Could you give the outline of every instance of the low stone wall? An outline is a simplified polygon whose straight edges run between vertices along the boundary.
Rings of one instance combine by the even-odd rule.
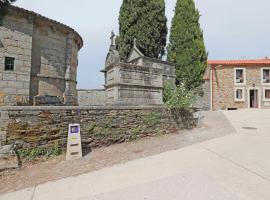
[[[93,90],[77,90],[78,94],[78,102],[79,106],[102,106],[106,104],[107,103],[108,95],[106,90],[99,89],[95,89]]]
[[[177,123],[170,111],[163,107],[2,107],[0,110],[1,114],[0,123],[0,129],[2,136],[2,144],[10,144],[15,141],[19,141],[23,143],[23,148],[28,149],[49,147],[58,143],[64,150],[66,146],[68,127],[68,123],[81,123],[81,130],[83,148],[107,146],[116,143],[120,143],[133,140],[140,138],[162,134],[174,133],[180,129],[194,127],[196,124],[196,120],[192,118],[192,115],[183,122]]]

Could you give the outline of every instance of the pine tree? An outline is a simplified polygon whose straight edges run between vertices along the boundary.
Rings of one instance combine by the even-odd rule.
[[[199,12],[195,6],[194,0],[177,0],[175,10],[175,14],[172,21],[171,33],[170,38],[170,42],[167,49],[168,51],[168,56],[167,58],[169,62],[176,63],[176,68],[177,84],[181,83],[185,85],[188,90],[193,90],[199,88],[203,82],[203,75],[207,66],[207,54],[204,43],[203,33],[200,27],[200,23],[199,22],[200,16]]]
[[[7,13],[8,6],[12,3],[16,1],[17,0],[0,0],[0,25],[2,25],[2,21],[4,17]]]
[[[119,23],[119,37],[117,40],[117,47],[120,54],[121,60],[125,61],[128,57],[133,46],[134,37],[137,39],[137,46],[144,55],[150,57],[154,58],[158,58],[164,55],[166,45],[167,29],[167,19],[165,15],[165,4],[164,0],[123,0],[123,2],[120,10]]]

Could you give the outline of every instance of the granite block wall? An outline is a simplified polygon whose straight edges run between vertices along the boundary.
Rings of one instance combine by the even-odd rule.
[[[107,103],[113,105],[163,105],[162,99],[163,77],[160,69],[136,65],[125,63],[118,63],[120,64],[109,66],[106,70],[106,89],[108,93],[108,99]]]
[[[3,22],[3,26],[0,26],[0,91],[0,106],[7,105],[24,105],[29,103],[29,96],[30,78],[32,43],[33,19],[18,15],[9,15],[4,18]],[[5,57],[10,57],[15,59],[14,66],[14,71],[5,71]]]
[[[33,12],[16,7],[11,6],[8,13],[3,20],[3,26],[0,26],[0,106],[10,106],[33,105],[34,96],[47,96],[64,97],[65,104],[77,105],[77,89],[76,91],[77,81],[76,79],[78,62],[77,57],[79,49],[82,47],[83,43],[82,39],[76,31],[65,25],[49,19]],[[14,70],[5,70],[5,58],[10,58],[14,59]]]
[[[105,90],[99,89],[101,90],[96,89],[98,90],[78,90],[78,102],[79,106],[99,106],[106,105],[108,97],[107,91]]]

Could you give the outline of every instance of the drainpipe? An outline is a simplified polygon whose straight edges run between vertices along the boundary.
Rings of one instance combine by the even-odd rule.
[[[215,72],[215,68],[222,67],[222,65],[219,65],[215,67],[214,65],[211,65],[211,75],[210,77],[211,81],[210,79],[211,85],[210,83],[211,87],[211,111],[215,110],[213,109],[214,107],[214,80]]]
[[[213,100],[214,94],[213,85],[214,71],[214,67],[212,64],[210,68],[211,72],[210,79],[210,83],[211,97],[211,111],[213,111],[213,105],[214,101]]]

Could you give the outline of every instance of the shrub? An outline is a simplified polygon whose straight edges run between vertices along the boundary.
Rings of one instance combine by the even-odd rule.
[[[159,124],[161,120],[161,116],[160,114],[155,112],[150,112],[152,113],[149,113],[143,116],[143,120],[144,124],[150,127],[153,127]]]
[[[191,108],[194,102],[195,96],[193,91],[187,90],[185,86],[184,85],[180,85],[176,87],[174,87],[172,83],[166,82],[164,86],[163,96],[163,100],[166,106],[170,109],[189,110],[187,109]]]
[[[165,105],[169,108],[174,119],[176,123],[180,125],[181,123],[182,128],[192,128],[196,125],[196,121],[193,117],[194,110],[192,107],[193,104],[195,99],[195,95],[196,93],[187,89],[184,85],[180,85],[176,87],[172,84],[168,82],[166,82],[164,87],[163,98]]]

